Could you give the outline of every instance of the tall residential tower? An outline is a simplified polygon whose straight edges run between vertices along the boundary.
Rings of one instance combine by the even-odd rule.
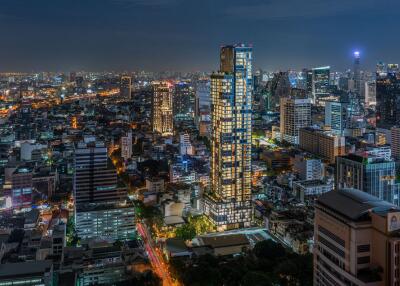
[[[312,71],[312,93],[313,103],[315,104],[319,104],[321,98],[328,97],[330,94],[329,86],[330,80],[330,66],[326,66],[324,67],[313,68]]]
[[[219,231],[250,226],[252,213],[251,201],[251,151],[252,81],[252,48],[241,44],[232,46],[225,46],[221,48],[220,57],[220,71],[211,75],[211,109],[212,123],[211,156],[211,193],[205,200],[205,212],[216,225]]]
[[[168,136],[173,134],[173,86],[170,82],[164,81],[158,81],[153,83],[154,92],[153,96],[152,109],[152,125],[153,131],[157,132],[163,136]]]

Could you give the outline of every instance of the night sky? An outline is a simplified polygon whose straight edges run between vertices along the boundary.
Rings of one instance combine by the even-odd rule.
[[[0,0],[0,71],[50,71],[90,70],[94,71],[109,70],[149,70],[210,71],[218,68],[218,47],[223,44],[242,42],[252,43],[254,50],[255,66],[271,71],[281,69],[311,67],[321,65],[330,65],[336,70],[351,68],[352,52],[357,49],[361,50],[362,65],[364,69],[373,67],[377,61],[400,62],[399,48],[400,44],[399,30],[400,0],[218,0],[7,0]]]

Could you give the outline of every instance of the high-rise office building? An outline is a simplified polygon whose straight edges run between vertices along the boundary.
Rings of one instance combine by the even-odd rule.
[[[314,105],[319,103],[319,99],[330,96],[330,66],[324,66],[326,67],[322,67],[314,68],[312,70],[312,95]]]
[[[129,76],[123,76],[121,77],[120,86],[120,94],[123,98],[127,99],[131,99],[132,87],[132,78]]]
[[[198,115],[201,111],[205,111],[210,112],[211,105],[210,88],[210,80],[208,79],[203,79],[196,82],[196,90],[195,95],[196,101],[195,99],[196,111],[196,115]]]
[[[153,131],[158,133],[164,136],[168,136],[173,135],[173,86],[170,82],[164,81],[158,81],[153,83],[153,90],[152,113],[152,125]]]
[[[365,87],[365,104],[367,107],[372,105],[376,105],[376,85],[375,81],[367,81],[364,83]]]
[[[354,54],[354,68],[353,73],[354,73],[353,77],[354,81],[354,92],[361,96],[361,84],[360,65],[360,53],[359,51],[355,51]]]
[[[194,115],[195,101],[194,90],[191,84],[184,82],[180,82],[175,85],[174,89],[173,104],[173,112],[175,120],[189,120],[193,119]]]
[[[352,188],[360,190],[386,201],[394,204],[399,205],[399,197],[400,185],[396,181],[395,161],[388,160],[383,157],[365,153],[360,153],[358,154],[350,154],[346,156],[338,157],[336,161],[336,169],[335,180],[337,189],[346,188]]]
[[[108,159],[107,149],[103,142],[92,142],[86,143],[80,142],[75,149],[75,170],[73,183],[73,187],[75,203],[75,220],[78,237],[85,239],[97,237],[101,237],[117,239],[125,239],[132,238],[135,232],[134,213],[134,206],[127,202],[127,191],[125,187],[118,184],[116,169]]]
[[[389,71],[391,72],[383,72],[379,71],[376,75],[376,124],[378,128],[389,129],[393,126],[400,125],[400,73]]]
[[[372,285],[376,286],[393,285],[399,285],[400,281],[399,275],[400,221],[400,211],[397,207],[358,190],[348,189],[328,192],[320,196],[316,202],[315,207],[314,232],[314,285],[318,286],[335,285]]]
[[[240,44],[232,46],[225,46],[221,48],[220,57],[220,71],[211,75],[211,103],[212,127],[211,150],[211,194],[205,198],[204,211],[214,223],[219,231],[230,229],[250,226],[252,217],[251,194],[251,154],[252,98],[253,79],[252,72],[252,47]]]
[[[200,136],[205,136],[210,137],[211,115],[211,109],[210,86],[210,79],[203,79],[196,82],[195,105],[195,121],[196,125],[199,130]]]
[[[106,202],[112,200],[118,200],[126,196],[126,189],[117,187],[117,174],[115,168],[108,160],[108,156],[107,149],[103,142],[93,142],[87,143],[79,142],[75,149],[75,170],[73,184],[74,197],[76,206],[88,203],[97,203]]]
[[[303,71],[303,75],[305,78],[306,94],[308,98],[313,98],[313,71],[309,69],[304,69]]]
[[[329,127],[332,133],[339,134],[337,135],[342,135],[345,128],[346,128],[347,116],[347,104],[342,102],[331,101],[327,101],[325,105],[325,126]]]
[[[299,142],[299,130],[302,128],[311,126],[311,99],[281,98],[280,103],[280,128],[281,136],[282,140],[297,145]]]

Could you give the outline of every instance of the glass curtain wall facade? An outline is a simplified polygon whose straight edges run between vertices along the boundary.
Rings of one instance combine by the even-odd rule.
[[[374,156],[350,154],[346,156],[338,157],[336,167],[336,189],[353,188],[363,191],[380,199],[399,206],[399,185],[396,181],[396,173],[395,162],[391,160],[387,160],[383,158]]]
[[[328,97],[330,94],[329,90],[330,80],[330,66],[314,68],[312,68],[312,87],[313,103],[318,105],[320,97],[321,98]]]
[[[390,129],[391,127],[396,125],[400,125],[400,74],[394,72],[386,73],[377,73],[376,86],[376,124],[378,128]]]

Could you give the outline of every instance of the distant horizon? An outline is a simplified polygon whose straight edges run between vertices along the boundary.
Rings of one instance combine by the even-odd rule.
[[[0,15],[0,24],[3,28],[0,50],[0,71],[53,71],[90,70],[94,71],[113,70],[147,70],[152,71],[171,70],[184,72],[202,70],[212,71],[218,68],[218,56],[220,44],[251,43],[254,49],[254,66],[273,71],[330,65],[336,71],[351,69],[353,52],[359,50],[361,54],[361,69],[373,70],[377,61],[400,62],[400,55],[395,47],[400,45],[397,20],[400,13],[400,0],[306,0],[249,0],[244,2],[237,0],[204,0],[200,2],[191,0],[89,0],[81,1],[61,0],[57,1],[49,0],[34,1],[28,0],[3,0]]]
[[[137,73],[141,72],[150,73],[182,73],[186,74],[193,73],[201,73],[212,74],[213,72],[217,72],[217,69],[209,70],[153,70],[147,69],[117,70],[110,69],[100,70],[81,69],[77,70],[65,70],[60,69],[56,70],[33,70],[29,71],[25,70],[13,70],[4,71],[0,70],[0,74],[8,74],[6,73],[14,74],[30,74],[49,73],[53,73],[68,74],[72,72],[79,73],[115,73],[119,74],[130,73]],[[262,68],[256,67],[253,68],[253,73],[257,71],[261,70],[268,73],[287,72],[300,72],[304,69],[309,69],[323,67],[323,65],[318,66],[314,66],[304,67],[296,69],[295,68],[283,69],[285,68],[280,69],[270,70]],[[346,72],[353,69],[352,65],[344,69],[333,69],[333,65],[326,65],[330,67],[331,72]],[[370,69],[364,69],[362,63],[360,70],[363,72],[376,72],[376,65]],[[400,64],[396,62],[383,62],[386,64]],[[380,61],[376,62],[379,63]]]

